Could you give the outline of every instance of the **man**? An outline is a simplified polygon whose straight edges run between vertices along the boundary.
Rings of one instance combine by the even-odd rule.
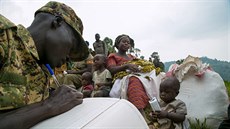
[[[50,96],[48,91],[49,87],[48,76],[50,76],[43,64],[50,64],[51,68],[59,67],[66,62],[67,58],[78,61],[83,60],[88,57],[88,48],[82,37],[83,26],[80,19],[71,8],[64,4],[56,2],[50,2],[35,12],[35,18],[30,27],[26,29],[21,25],[16,26],[0,14],[0,129],[7,128],[12,129],[16,128],[19,129],[23,128],[24,129],[29,128],[42,121],[65,112],[77,105],[81,104],[83,95],[79,92],[65,85],[63,85],[59,88]]]
[[[97,32],[97,34],[95,34],[95,40],[96,40],[93,44],[93,49],[94,47],[95,54],[104,54],[106,57],[108,54],[108,52],[107,45],[105,44],[106,43],[100,40],[100,36]]]

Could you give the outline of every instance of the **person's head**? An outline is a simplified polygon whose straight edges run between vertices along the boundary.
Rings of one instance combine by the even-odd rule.
[[[83,25],[81,20],[70,7],[62,3],[51,1],[44,6],[39,9],[35,12],[35,19],[31,25],[28,29],[32,36],[38,51],[40,62],[45,64],[47,63],[51,65],[51,67],[57,67],[61,65],[66,62],[66,58],[69,58],[74,61],[78,61],[83,60],[88,57],[89,52],[88,47],[82,37]]]
[[[115,46],[118,50],[119,51],[123,51],[124,52],[128,51],[128,50],[131,46],[130,41],[130,37],[128,35],[122,34],[123,35],[119,35],[115,40]]]
[[[82,75],[82,84],[83,86],[87,85],[92,84],[92,73],[90,72],[84,72]]]
[[[162,100],[166,103],[168,103],[176,99],[174,98],[179,94],[180,84],[179,80],[176,77],[172,76],[170,77],[168,77],[163,80],[160,85],[160,96],[161,100]]]
[[[95,35],[96,42],[97,41],[101,40],[100,39],[100,36],[97,32]]]
[[[94,65],[95,70],[97,70],[101,68],[105,68],[106,66],[106,56],[103,54],[96,54],[93,59]]]

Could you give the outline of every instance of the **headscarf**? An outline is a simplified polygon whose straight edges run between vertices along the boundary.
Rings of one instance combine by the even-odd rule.
[[[118,46],[120,42],[123,38],[128,37],[129,38],[131,47],[134,48],[134,40],[127,35],[123,34],[121,35],[119,35],[115,40],[115,45],[114,45],[118,50]]]

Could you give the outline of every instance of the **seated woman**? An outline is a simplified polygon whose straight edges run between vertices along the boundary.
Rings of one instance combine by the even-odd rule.
[[[127,54],[127,52],[131,45],[130,44],[130,37],[127,35],[120,35],[116,38],[115,42],[115,46],[118,50],[118,52],[117,53],[113,53],[108,56],[107,65],[107,67],[114,77],[115,81],[110,93],[110,96],[113,97],[126,99],[136,106],[137,108],[142,114],[145,117],[144,109],[147,107],[149,99],[150,100],[153,96],[157,97],[157,92],[156,85],[152,77],[150,76],[156,76],[155,69],[154,65],[151,63],[143,60],[137,59],[133,56],[131,54]],[[143,66],[139,66],[143,64],[147,66],[147,67]]]

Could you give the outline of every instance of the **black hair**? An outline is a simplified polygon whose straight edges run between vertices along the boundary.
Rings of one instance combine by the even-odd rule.
[[[93,76],[91,72],[85,72],[81,75],[83,76],[83,74],[90,80],[92,80],[92,76]]]
[[[114,45],[118,50],[118,46],[120,42],[123,37],[128,37],[130,42],[131,47],[134,48],[134,44],[135,46],[134,41],[132,38],[125,34],[121,34],[123,35],[119,35],[115,40],[115,45]]]
[[[104,54],[96,54],[94,57],[98,56],[99,57],[103,59],[105,63],[107,58]]]
[[[179,91],[180,87],[180,83],[178,79],[174,76],[170,77],[168,77],[163,80],[160,85],[163,85],[169,87],[167,88],[171,88],[177,91]]]

